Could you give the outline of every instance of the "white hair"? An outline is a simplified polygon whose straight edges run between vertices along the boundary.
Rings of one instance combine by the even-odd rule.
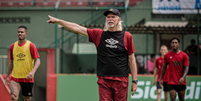
[[[122,23],[123,21],[122,20],[118,22],[120,23],[117,24],[117,31],[122,31],[123,29]],[[103,29],[105,31],[109,30],[108,29],[108,26],[107,21],[105,21],[105,25]],[[119,17],[118,18],[119,20]]]

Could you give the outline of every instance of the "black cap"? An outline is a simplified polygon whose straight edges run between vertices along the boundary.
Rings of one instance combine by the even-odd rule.
[[[120,17],[121,17],[120,12],[116,9],[111,8],[111,9],[108,10],[103,13],[106,17],[109,13],[112,13]]]

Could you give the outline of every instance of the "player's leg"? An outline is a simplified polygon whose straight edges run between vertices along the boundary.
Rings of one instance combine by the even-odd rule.
[[[180,101],[184,101],[185,97],[185,95],[186,85],[179,85],[177,92],[178,92],[179,100]]]
[[[162,87],[161,89],[160,84],[161,83],[157,82],[157,101],[161,101],[161,91]]]
[[[31,97],[29,96],[23,96],[24,100],[25,101],[31,101]]]
[[[20,89],[21,89],[20,84],[18,82],[11,80],[10,84],[11,94],[11,101],[18,101]]]
[[[168,101],[167,100],[168,95],[167,97],[168,93],[169,92],[164,92],[164,101]]]
[[[167,101],[168,90],[167,87],[167,82],[163,82],[163,86],[164,96],[164,101]]]
[[[160,98],[161,94],[161,89],[157,89],[157,101],[161,101],[161,96]]]
[[[176,101],[176,89],[177,89],[175,85],[167,85],[167,86],[169,93],[170,97],[170,101]]]
[[[184,101],[185,95],[185,90],[181,91],[178,92],[179,100],[180,101]]]
[[[176,101],[176,90],[171,90],[169,91],[170,97],[170,101]]]
[[[127,101],[127,97],[128,87],[128,82],[116,81],[115,80],[112,86],[114,90],[114,101]]]
[[[32,93],[33,83],[27,83],[21,82],[20,84],[22,89],[22,93],[24,100],[25,101],[31,101]]]
[[[98,81],[97,81],[99,89],[99,101],[112,101],[113,99],[113,92],[109,85],[110,81],[109,83],[109,80],[104,79],[100,78],[98,78]]]

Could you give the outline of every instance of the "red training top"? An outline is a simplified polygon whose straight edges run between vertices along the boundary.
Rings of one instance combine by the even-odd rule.
[[[168,78],[168,85],[180,85],[179,82],[180,78],[183,76],[184,72],[184,66],[189,66],[189,62],[187,54],[181,51],[179,53],[175,53],[172,51],[171,51],[167,53],[164,58],[164,63],[169,65]],[[184,79],[184,83],[181,85],[186,85],[186,79]]]
[[[163,65],[164,61],[164,58],[160,57],[159,56],[156,60],[155,65],[156,68],[158,68],[157,81],[158,83],[160,80],[160,78]],[[167,82],[168,72],[169,66],[166,70],[165,74],[163,78],[163,82]]]

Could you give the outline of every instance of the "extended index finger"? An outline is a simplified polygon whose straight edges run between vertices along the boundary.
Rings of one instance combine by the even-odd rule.
[[[53,17],[49,15],[48,15],[49,18]]]
[[[133,96],[135,92],[135,91],[134,89],[132,95]]]

